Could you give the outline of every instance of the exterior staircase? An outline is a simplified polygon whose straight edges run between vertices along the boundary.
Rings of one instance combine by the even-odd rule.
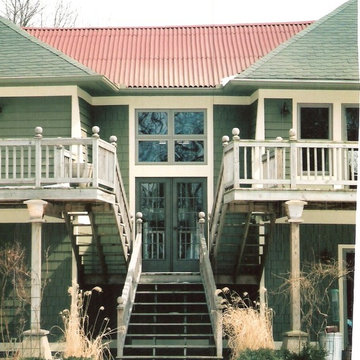
[[[116,206],[110,205],[100,206],[94,205],[89,208],[86,208],[82,211],[72,211],[67,213],[66,221],[70,231],[74,251],[77,261],[78,271],[83,284],[90,283],[90,284],[99,282],[108,283],[110,276],[125,276],[127,269],[127,264],[128,250],[130,245],[125,233],[122,221],[121,214],[116,210]]]
[[[223,221],[219,227],[221,231],[218,236],[218,240],[212,251],[212,255],[213,267],[217,275],[226,274],[231,274],[235,283],[238,282],[245,284],[259,285],[265,263],[267,253],[267,249],[272,237],[275,220],[274,214],[269,212],[250,212],[246,213],[240,212],[232,212],[229,208],[221,219]]]
[[[138,287],[125,341],[122,359],[155,359],[222,359],[216,356],[216,347],[214,343],[214,338],[203,287],[199,273],[142,273]]]

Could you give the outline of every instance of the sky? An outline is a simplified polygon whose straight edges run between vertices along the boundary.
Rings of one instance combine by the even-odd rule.
[[[76,25],[78,27],[106,27],[139,26],[192,25],[203,24],[224,24],[270,22],[316,20],[327,14],[347,0],[99,0],[69,0],[73,9],[77,10],[78,15]],[[57,0],[46,0],[46,4],[56,3]]]

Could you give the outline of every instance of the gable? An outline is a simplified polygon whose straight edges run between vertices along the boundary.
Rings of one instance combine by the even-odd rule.
[[[358,55],[357,20],[357,0],[350,0],[328,15],[313,24],[273,51],[243,72],[234,78],[237,79],[262,79],[285,80],[291,79],[337,81],[355,81],[359,79]]]

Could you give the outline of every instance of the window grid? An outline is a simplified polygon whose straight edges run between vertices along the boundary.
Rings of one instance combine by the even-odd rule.
[[[172,165],[177,164],[181,165],[200,164],[206,164],[207,160],[206,151],[207,144],[206,140],[207,126],[206,111],[201,109],[176,109],[172,110],[156,109],[142,109],[136,111],[136,163],[141,165],[150,164],[170,164]],[[139,134],[139,113],[152,112],[167,113],[167,134]],[[203,134],[175,134],[175,113],[187,112],[202,113],[203,115]],[[203,147],[203,160],[199,161],[177,161],[175,155],[175,150],[176,146],[181,146],[181,144],[192,146],[197,146],[196,142],[201,142]],[[140,156],[140,144],[146,142],[149,144],[151,142],[158,142],[153,148],[164,150],[165,146],[167,149],[167,156],[161,154],[159,155],[167,160],[159,161],[141,161]]]

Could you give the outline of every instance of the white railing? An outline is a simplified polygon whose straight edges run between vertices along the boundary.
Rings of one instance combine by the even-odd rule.
[[[220,299],[217,295],[216,286],[210,261],[208,249],[206,244],[205,235],[205,213],[201,212],[199,214],[199,233],[200,255],[199,259],[200,265],[200,272],[205,292],[211,322],[213,331],[217,354],[220,359],[222,356],[222,311],[220,305]]]
[[[310,188],[323,188],[324,186],[336,188],[356,185],[357,179],[357,164],[358,142],[339,142],[320,140],[296,140],[295,132],[291,129],[289,140],[278,139],[274,140],[240,140],[238,129],[233,129],[233,139],[229,144],[228,137],[223,137],[224,147],[223,160],[221,172],[223,173],[223,185],[226,189],[243,187],[264,188],[279,187],[293,189],[306,185]]]
[[[122,295],[117,299],[118,303],[117,310],[117,322],[118,326],[117,333],[117,358],[121,359],[123,355],[123,349],[134,302],[138,283],[140,279],[142,268],[142,215],[140,212],[136,214],[136,237],[130,261],[126,278],[122,292]]]
[[[36,127],[34,139],[10,139],[0,140],[0,186],[12,186],[16,187],[27,186],[39,187],[50,186],[80,186],[103,187],[114,191],[116,178],[115,173],[117,160],[116,155],[116,147],[100,139],[98,134],[99,128],[94,126],[92,138],[42,138],[42,128]]]

